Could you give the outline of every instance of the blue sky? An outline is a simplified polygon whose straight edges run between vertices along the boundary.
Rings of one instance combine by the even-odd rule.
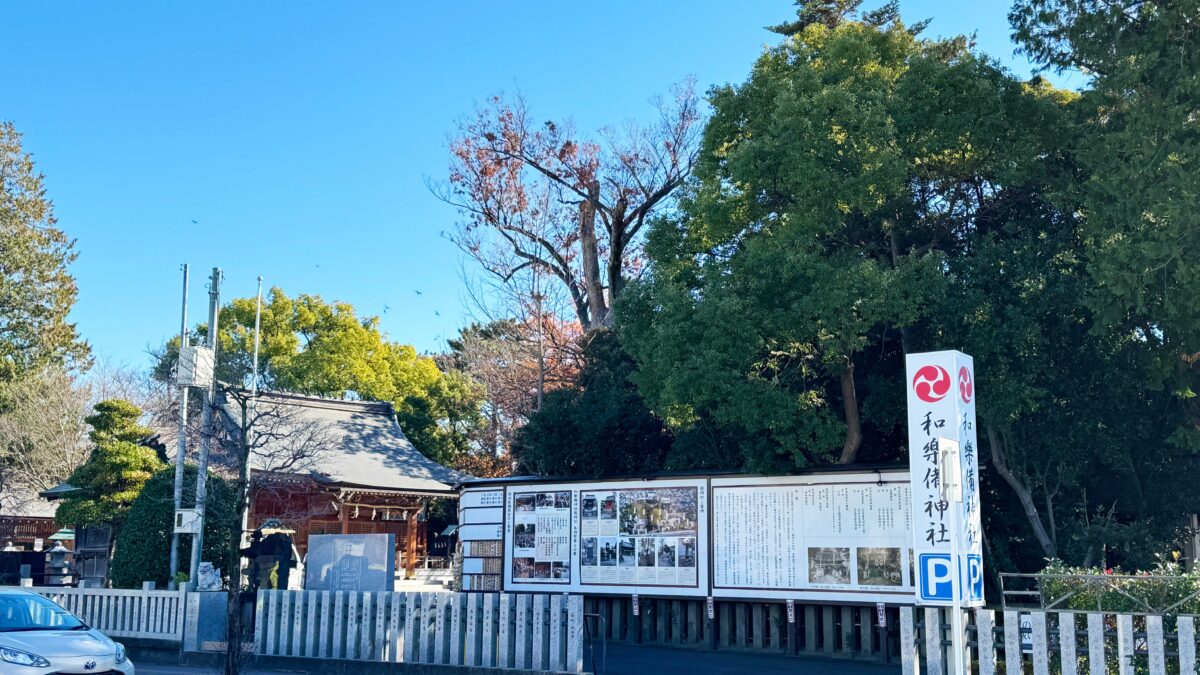
[[[425,181],[446,176],[446,142],[455,122],[493,92],[521,90],[538,118],[572,118],[582,131],[647,117],[650,97],[692,74],[701,86],[743,80],[762,46],[778,39],[761,27],[793,16],[787,0],[570,3],[465,1],[453,2],[71,3],[21,3],[4,9],[5,44],[0,64],[0,118],[15,122],[45,179],[61,227],[77,239],[79,299],[72,318],[100,356],[142,366],[147,350],[178,330],[179,263],[192,264],[192,317],[200,318],[206,298],[203,278],[214,264],[226,270],[225,297],[253,295],[257,274],[291,294],[306,292],[351,302],[364,314],[379,314],[391,338],[435,351],[470,318],[460,275],[466,263],[442,233],[454,228],[456,212],[429,193]],[[927,36],[977,32],[980,47],[1023,76],[1031,70],[1009,39],[1006,2],[949,3],[924,0],[901,3],[906,20],[933,18]]]

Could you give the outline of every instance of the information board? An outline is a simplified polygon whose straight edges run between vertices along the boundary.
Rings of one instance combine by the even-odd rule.
[[[713,596],[844,601],[865,601],[869,598],[894,598],[898,603],[912,598],[910,490],[907,473],[871,474],[858,473],[769,478],[756,477],[712,479]]]
[[[459,527],[458,532],[463,551],[462,588],[467,591],[500,591],[502,586],[504,501],[504,490],[500,488],[488,489],[468,489],[463,491],[459,500]]]
[[[521,583],[570,585],[571,581],[572,541],[572,515],[573,493],[569,490],[540,491],[512,492],[511,579]]]
[[[664,586],[696,588],[698,581],[699,486],[657,487],[631,488],[581,491],[581,533],[580,580],[583,585]]]
[[[550,484],[510,485],[506,487],[504,531],[504,590],[546,590],[549,585],[557,592],[640,593],[649,595],[704,596],[708,593],[707,482],[704,478]]]

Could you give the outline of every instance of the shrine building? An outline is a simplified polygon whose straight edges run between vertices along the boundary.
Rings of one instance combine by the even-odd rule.
[[[247,527],[251,530],[277,522],[290,531],[301,559],[306,555],[310,535],[331,534],[393,534],[396,540],[396,571],[404,570],[404,579],[412,579],[419,568],[445,565],[448,541],[431,528],[430,502],[439,498],[457,500],[456,484],[470,477],[428,459],[409,440],[400,427],[390,402],[350,401],[283,393],[259,392],[251,438],[251,492]],[[225,440],[237,438],[243,411],[230,397],[221,409]]]

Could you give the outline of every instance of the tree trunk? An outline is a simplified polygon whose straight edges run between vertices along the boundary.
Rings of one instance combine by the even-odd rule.
[[[596,209],[594,200],[599,199],[599,183],[593,180],[587,187],[590,198],[580,203],[580,242],[585,291],[589,308],[590,322],[582,326],[586,330],[603,325],[607,320],[608,311],[605,301],[599,265],[599,249],[595,231]]]
[[[840,377],[846,427],[846,432],[844,444],[839,461],[842,465],[852,463],[856,460],[857,454],[862,442],[862,430],[855,384],[854,379],[854,363],[851,358],[847,358],[847,364]]]
[[[885,221],[885,227],[888,229],[890,246],[891,258],[893,269],[898,269],[899,265],[899,244],[894,223],[890,221]],[[911,342],[909,328],[906,326],[900,326],[900,331],[902,347],[902,352],[906,355],[910,353],[910,348]]]
[[[1001,477],[1007,482],[1017,495],[1044,555],[1049,558],[1057,558],[1056,543],[1047,531],[1036,506],[1030,487],[1011,471],[1007,464],[1006,453],[1002,446],[996,430],[993,426],[987,425],[987,433],[991,450],[992,461]]]

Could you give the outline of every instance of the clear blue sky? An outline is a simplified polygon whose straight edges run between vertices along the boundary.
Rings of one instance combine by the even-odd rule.
[[[79,299],[72,318],[99,355],[143,366],[145,350],[178,331],[179,263],[192,264],[192,317],[200,319],[206,299],[203,278],[214,264],[226,270],[225,297],[253,295],[257,274],[291,294],[306,292],[351,302],[363,313],[380,315],[390,337],[432,352],[469,319],[457,249],[440,235],[455,225],[456,212],[428,192],[425,179],[446,176],[446,140],[456,121],[492,92],[522,90],[538,118],[573,118],[582,131],[647,116],[650,97],[691,74],[702,86],[743,80],[762,46],[777,39],[761,27],[793,16],[789,0],[695,0],[673,2],[613,0],[606,3],[458,2],[21,3],[4,8],[4,52],[0,62],[0,118],[15,122],[45,179],[61,227],[77,239]],[[967,3],[914,0],[901,4],[906,20],[933,18],[927,36],[977,32],[980,47],[1025,76],[1031,67],[1013,53],[1003,0]]]

